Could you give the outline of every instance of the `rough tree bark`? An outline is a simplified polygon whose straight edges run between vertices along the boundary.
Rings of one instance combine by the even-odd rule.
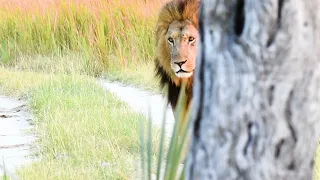
[[[320,50],[319,41],[319,32],[320,14],[319,8],[320,0],[201,0],[200,14],[200,29],[201,39],[196,69],[192,115],[193,124],[191,148],[187,163],[187,179],[206,179],[227,180],[240,179],[247,180],[312,179],[314,153],[316,149],[320,130],[320,62],[318,58]]]

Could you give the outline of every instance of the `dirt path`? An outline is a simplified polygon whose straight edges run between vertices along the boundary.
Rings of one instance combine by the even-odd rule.
[[[15,176],[15,170],[26,164],[30,163],[32,160],[30,156],[31,152],[30,150],[31,146],[35,139],[35,136],[31,135],[30,132],[31,126],[29,122],[31,120],[31,116],[26,107],[26,102],[22,100],[15,98],[11,98],[4,96],[0,96],[0,177],[3,176],[4,168],[9,176]]]
[[[115,82],[109,82],[105,80],[100,80],[100,81],[104,88],[118,96],[120,99],[128,104],[137,112],[144,114],[147,117],[151,117],[153,124],[159,127],[162,127],[164,112],[165,110],[166,116],[166,122],[165,126],[167,136],[170,136],[173,129],[174,121],[174,117],[171,108],[166,106],[166,109],[164,109],[166,102],[164,98],[160,94],[156,94],[136,88],[132,86],[125,85]]]

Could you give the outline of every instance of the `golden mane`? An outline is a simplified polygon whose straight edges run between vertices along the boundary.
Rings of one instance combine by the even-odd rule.
[[[156,34],[156,41],[157,41],[161,38],[161,34],[166,32],[167,31],[169,26],[172,22],[176,20],[179,21],[190,20],[197,29],[198,29],[198,15],[199,1],[201,0],[175,0],[168,3],[164,6],[162,8],[158,16],[158,21],[156,27],[157,27]]]

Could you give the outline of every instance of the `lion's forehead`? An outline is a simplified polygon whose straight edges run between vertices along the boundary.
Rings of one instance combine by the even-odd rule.
[[[197,36],[198,34],[198,30],[193,26],[191,22],[185,21],[181,22],[179,21],[175,21],[170,24],[168,29],[167,36],[177,37],[182,36],[180,37],[187,36]]]

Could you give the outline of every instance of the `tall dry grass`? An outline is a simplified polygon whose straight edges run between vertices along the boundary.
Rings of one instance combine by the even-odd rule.
[[[35,55],[55,55],[59,56],[71,52],[81,56],[81,60],[88,64],[93,63],[97,64],[104,69],[111,67],[115,67],[119,68],[128,66],[128,64],[137,64],[152,59],[154,51],[154,28],[157,13],[160,7],[166,0],[26,0],[22,1],[18,0],[0,0],[0,61],[5,64],[9,64],[23,58],[17,58],[17,56],[26,55],[30,56]],[[98,66],[88,66],[93,68]]]

